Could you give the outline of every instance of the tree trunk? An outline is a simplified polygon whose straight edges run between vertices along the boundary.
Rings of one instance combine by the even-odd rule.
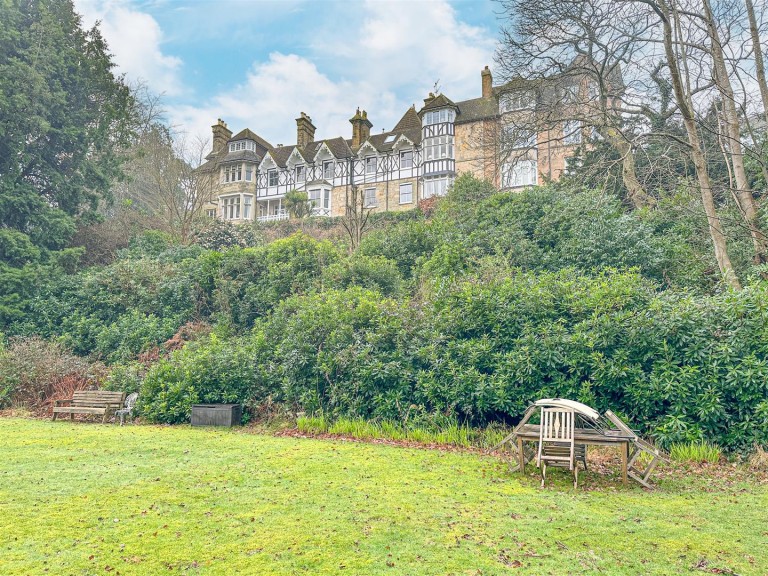
[[[622,179],[627,191],[628,197],[636,209],[652,206],[656,204],[656,200],[646,192],[636,175],[636,168],[634,155],[630,143],[620,135],[617,132],[614,128],[609,128],[605,131],[609,142],[622,157]]]
[[[745,0],[750,28],[750,33],[752,41],[754,53],[756,76],[760,90],[763,106],[763,115],[768,121],[768,85],[766,78],[763,55],[755,13],[753,0]]]
[[[722,107],[727,143],[727,149],[730,155],[735,183],[735,196],[742,215],[750,231],[754,248],[754,260],[757,265],[765,260],[767,245],[765,236],[759,226],[757,215],[757,207],[750,188],[745,169],[738,114],[736,109],[734,92],[730,81],[719,34],[709,0],[702,0],[705,20],[711,44],[711,54],[714,66],[714,79],[722,98]]]
[[[678,64],[678,56],[675,52],[673,45],[674,40],[669,6],[662,0],[657,3],[650,4],[662,21],[663,41],[666,57],[674,92],[685,126],[691,148],[691,155],[695,166],[701,194],[716,258],[721,273],[725,282],[735,289],[741,289],[739,281],[728,255],[726,238],[723,232],[720,220],[717,214],[705,156],[704,156],[689,94],[685,92],[683,80]]]

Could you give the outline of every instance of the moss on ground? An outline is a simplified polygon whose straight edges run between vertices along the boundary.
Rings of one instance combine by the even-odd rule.
[[[234,574],[515,574],[663,574],[708,573],[768,574],[768,525],[765,521],[768,487],[755,481],[720,482],[704,476],[664,479],[656,492],[596,482],[590,491],[590,473],[581,475],[587,489],[572,490],[567,473],[556,474],[546,490],[539,489],[535,476],[512,475],[497,457],[349,442],[256,435],[237,430],[91,424],[0,418],[0,574]]]

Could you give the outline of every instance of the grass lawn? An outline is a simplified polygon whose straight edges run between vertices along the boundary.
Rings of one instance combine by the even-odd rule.
[[[568,474],[558,470],[546,489],[539,489],[536,476],[511,475],[497,458],[472,454],[340,441],[267,436],[233,430],[91,424],[6,418],[0,420],[0,574],[232,574],[355,574],[630,574],[768,574],[768,485],[739,477],[666,478],[654,492],[597,481],[595,472],[580,475],[585,487],[573,491]]]

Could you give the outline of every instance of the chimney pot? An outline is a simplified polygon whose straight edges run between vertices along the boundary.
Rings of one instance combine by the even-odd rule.
[[[359,107],[358,107],[354,116],[349,120],[353,127],[352,140],[352,147],[355,148],[359,146],[370,137],[370,131],[372,124],[367,117],[367,111],[363,110],[361,114]]]
[[[301,111],[300,117],[296,119],[297,127],[297,147],[302,148],[314,140],[316,128],[312,123],[311,118],[305,113]]]
[[[482,98],[488,98],[492,97],[493,93],[493,83],[492,74],[487,64],[481,72],[481,78]]]
[[[231,130],[228,129],[226,124],[223,120],[219,118],[216,124],[212,126],[212,152],[215,153],[222,149],[226,145],[227,141],[231,138],[232,134]]]

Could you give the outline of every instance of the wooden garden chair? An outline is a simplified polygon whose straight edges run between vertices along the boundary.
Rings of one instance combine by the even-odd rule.
[[[575,414],[573,409],[541,407],[541,420],[537,464],[542,470],[541,486],[543,487],[545,482],[547,465],[564,467],[568,467],[574,474],[574,488],[577,488],[578,476],[578,468],[576,464],[576,450],[574,437],[575,433]]]

